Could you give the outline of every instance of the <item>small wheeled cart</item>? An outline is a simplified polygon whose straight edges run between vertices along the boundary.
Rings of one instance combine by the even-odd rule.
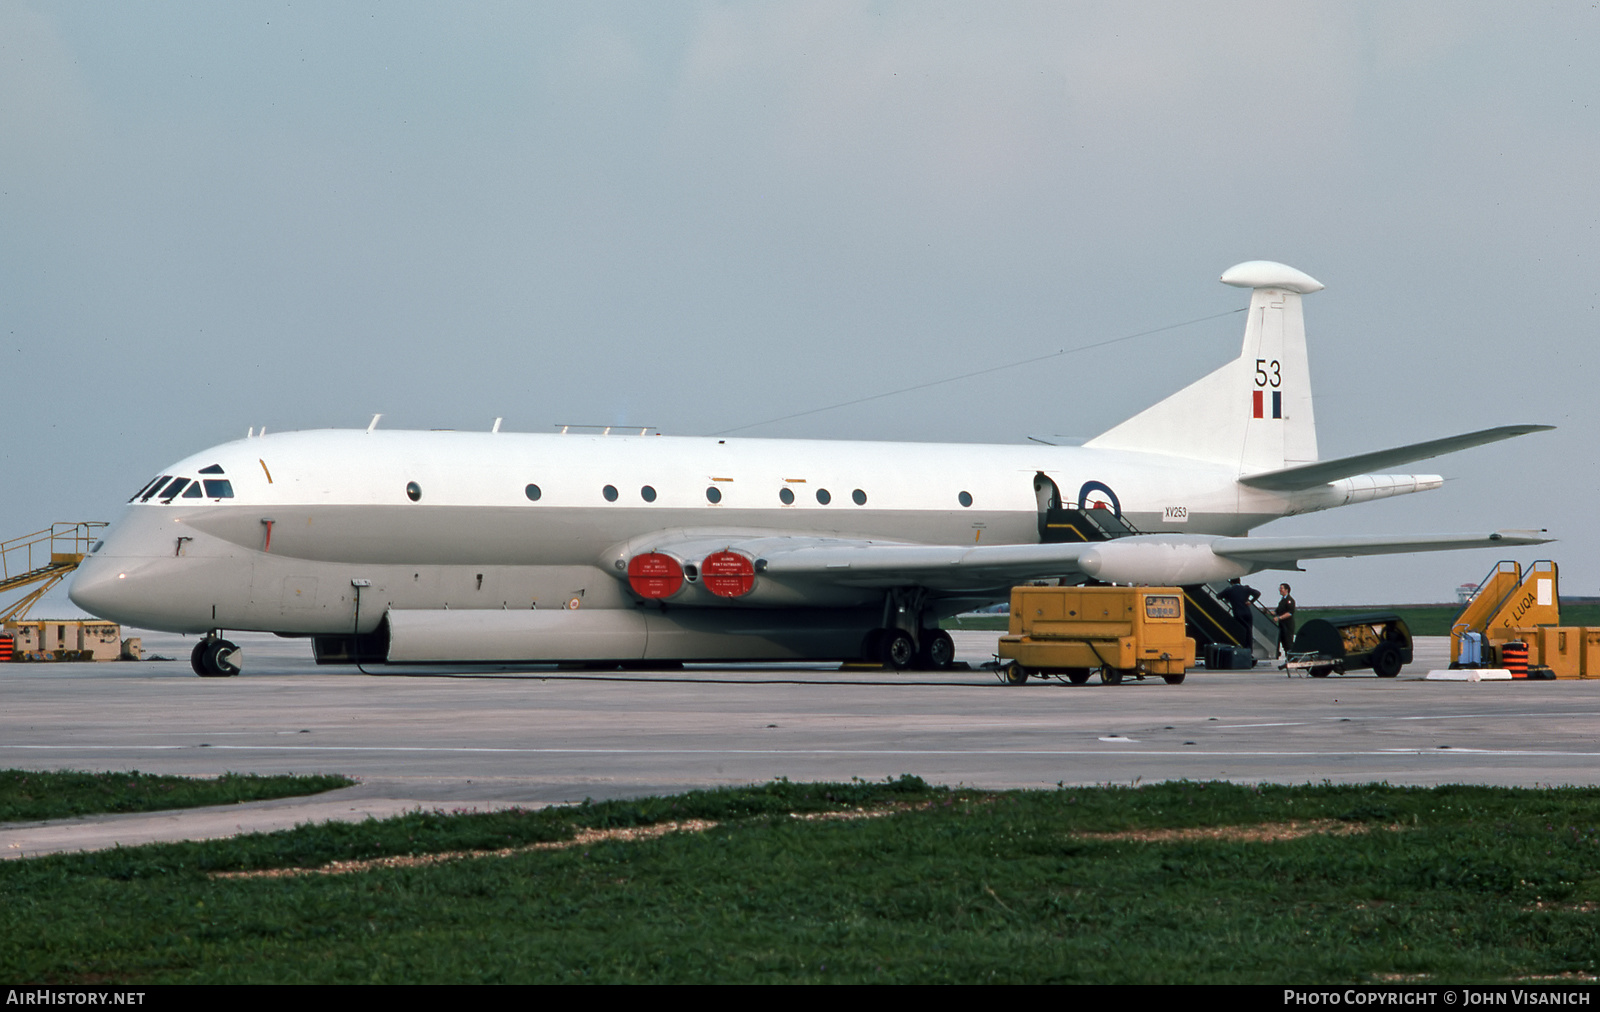
[[[1405,621],[1396,614],[1377,613],[1308,620],[1297,632],[1287,665],[1289,673],[1305,673],[1313,677],[1325,677],[1333,673],[1342,674],[1353,670],[1370,669],[1380,678],[1396,677],[1404,665],[1413,661],[1413,640]]]

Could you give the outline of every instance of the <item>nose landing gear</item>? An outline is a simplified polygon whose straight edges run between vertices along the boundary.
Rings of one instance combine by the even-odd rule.
[[[196,674],[202,677],[229,677],[239,675],[242,665],[242,651],[237,645],[213,633],[196,644],[191,654],[191,665]]]

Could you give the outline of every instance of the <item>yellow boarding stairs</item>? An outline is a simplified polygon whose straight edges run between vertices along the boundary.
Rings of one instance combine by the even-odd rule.
[[[1521,639],[1540,626],[1559,626],[1559,573],[1555,562],[1547,560],[1535,561],[1524,571],[1516,561],[1500,561],[1481,584],[1453,625],[1451,631],[1451,655],[1452,667],[1461,660],[1463,637],[1470,633],[1478,634],[1484,647],[1491,651],[1501,642],[1511,639]]]
[[[0,597],[20,589],[32,587],[30,591],[0,613],[0,625],[22,620],[35,603],[80,565],[100,531],[107,522],[58,522],[45,529],[0,543]]]

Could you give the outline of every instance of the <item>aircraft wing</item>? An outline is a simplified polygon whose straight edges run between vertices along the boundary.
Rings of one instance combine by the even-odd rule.
[[[1551,540],[1538,531],[1504,531],[1486,534],[1359,536],[1234,537],[1198,535],[1143,535],[1092,543],[948,546],[804,535],[719,536],[703,530],[689,536],[667,536],[632,545],[633,551],[667,552],[687,563],[729,551],[750,560],[752,603],[765,599],[795,604],[818,603],[833,598],[832,591],[918,586],[950,594],[986,593],[1036,579],[1091,578],[1114,583],[1178,585],[1218,581],[1265,569],[1295,569],[1300,560],[1538,544]],[[788,588],[775,599],[766,596],[778,588]],[[622,575],[626,566],[613,567]]]
[[[923,585],[941,589],[967,589],[1081,574],[1080,558],[1096,546],[1088,543],[973,546],[943,546],[883,543],[854,544],[816,539],[818,544],[794,546],[764,553],[757,570],[779,580],[796,577],[859,586]]]
[[[831,586],[847,588],[915,586],[958,592],[1004,587],[1029,580],[1082,575],[1079,559],[1093,544],[936,545],[797,533],[773,534],[746,530],[722,532],[703,530],[664,532],[660,536],[638,539],[611,550],[607,566],[622,575],[629,559],[643,552],[664,552],[686,564],[704,565],[702,560],[715,553],[732,552],[751,560],[754,574],[765,581],[811,588]]]
[[[1548,425],[1514,425],[1504,426],[1331,460],[1314,462],[1240,477],[1238,482],[1251,487],[1276,491],[1290,491],[1307,489],[1357,475],[1372,473],[1383,469],[1513,437],[1554,428]]]
[[[1487,534],[1437,534],[1425,535],[1270,537],[1226,537],[1213,540],[1210,547],[1217,555],[1266,568],[1292,566],[1302,560],[1491,547],[1512,547],[1547,543],[1553,539],[1542,537],[1543,531],[1527,530],[1504,530]]]

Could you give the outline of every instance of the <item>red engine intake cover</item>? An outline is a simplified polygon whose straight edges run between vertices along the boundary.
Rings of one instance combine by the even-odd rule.
[[[706,556],[701,565],[701,578],[706,589],[715,595],[730,598],[743,596],[752,590],[754,582],[754,564],[747,556],[731,551],[722,551]]]
[[[629,562],[627,571],[629,585],[636,594],[647,599],[665,599],[675,594],[683,587],[684,577],[682,567],[676,559],[662,553],[649,553],[633,557]]]

